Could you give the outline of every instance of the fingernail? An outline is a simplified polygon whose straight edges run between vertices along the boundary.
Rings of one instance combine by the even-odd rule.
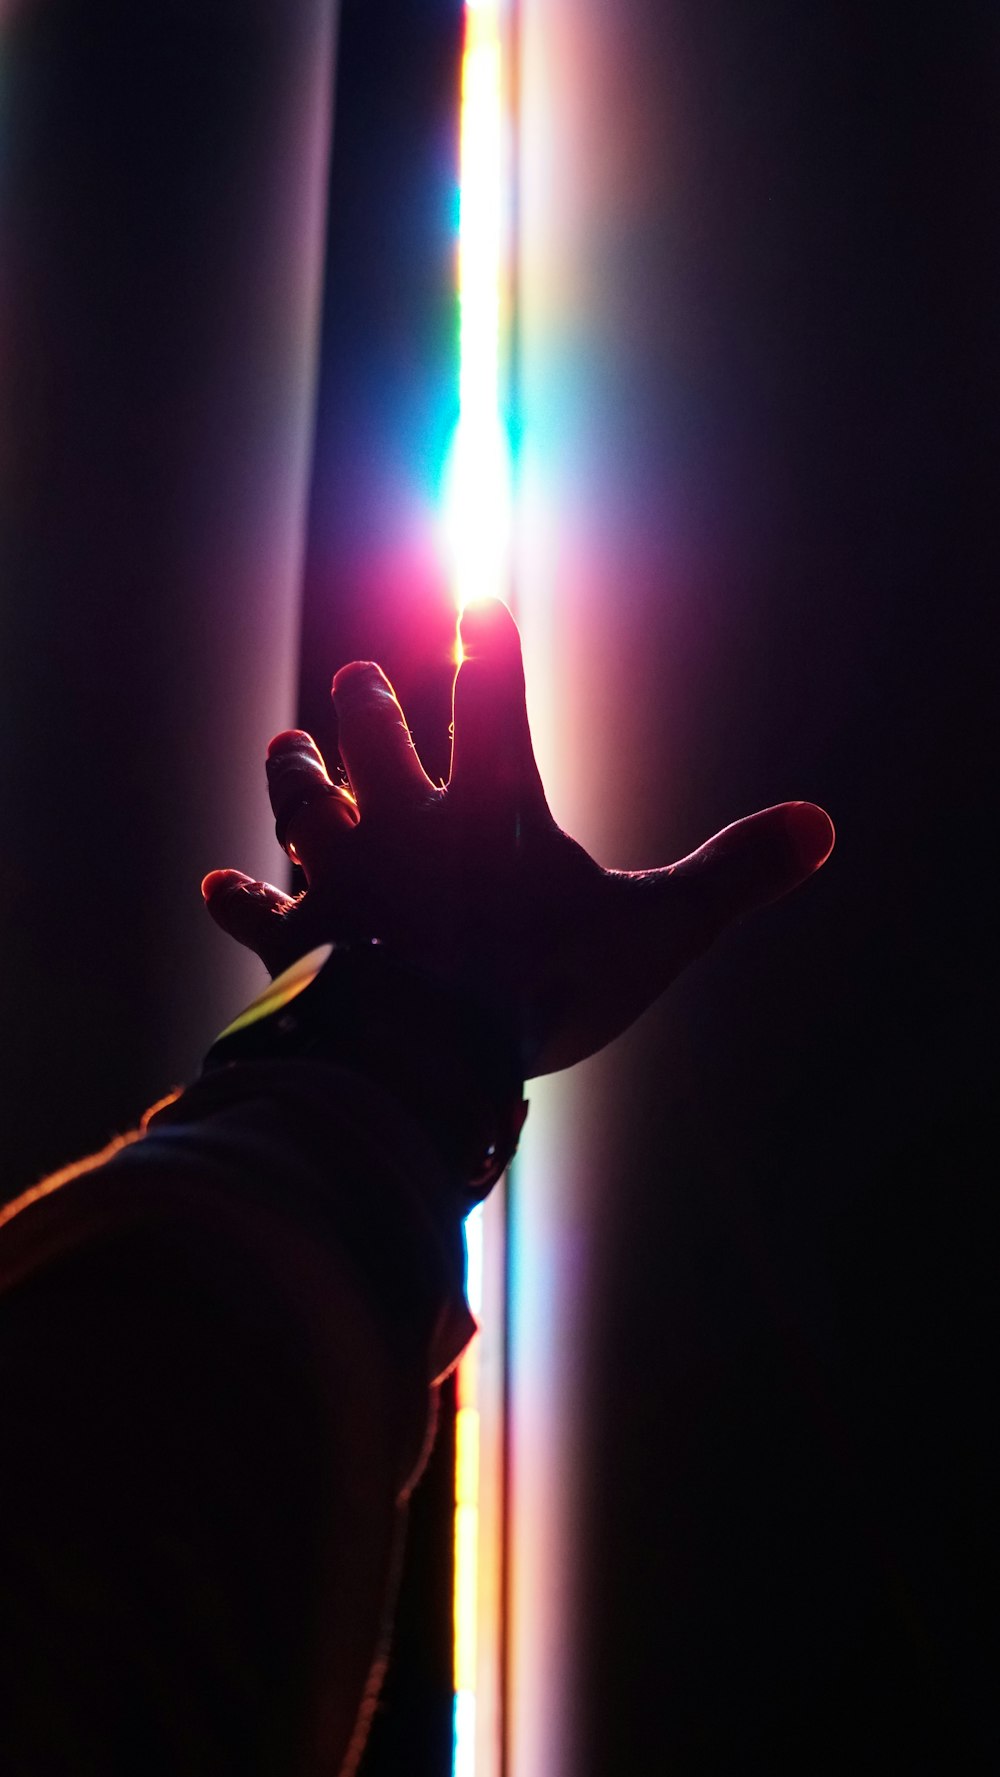
[[[201,883],[201,892],[206,902],[219,892],[228,884],[232,886],[240,886],[242,879],[236,876],[231,870],[223,869],[215,869],[206,874]]]
[[[267,754],[268,762],[276,755],[288,753],[316,752],[315,743],[311,735],[305,731],[290,729],[279,733],[272,738],[268,745]]]

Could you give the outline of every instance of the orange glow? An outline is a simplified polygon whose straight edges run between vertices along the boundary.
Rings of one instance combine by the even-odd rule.
[[[475,1408],[466,1407],[460,1409],[457,1415],[456,1432],[456,1502],[461,1505],[477,1505],[479,1496],[479,1414]]]
[[[478,1353],[473,1345],[464,1355],[457,1372],[457,1405],[460,1413],[463,1409],[478,1409]]]
[[[475,1505],[463,1504],[455,1509],[455,1589],[454,1598],[455,1632],[454,1682],[455,1691],[475,1694],[477,1679],[477,1617],[479,1514]]]
[[[454,1614],[454,1777],[499,1777],[502,1734],[503,1683],[501,1641],[504,1588],[503,1530],[504,1440],[505,1184],[501,1185],[466,1221],[468,1299],[481,1327],[458,1367],[455,1435]]]

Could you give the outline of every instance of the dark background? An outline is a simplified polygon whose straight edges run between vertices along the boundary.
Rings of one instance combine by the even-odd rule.
[[[633,479],[664,486],[661,542],[640,544],[626,597],[638,597],[666,690],[646,707],[648,742],[685,781],[672,815],[682,850],[725,819],[786,794],[807,795],[833,812],[839,847],[815,885],[732,935],[676,988],[633,1040],[627,1114],[617,1117],[612,1256],[602,1258],[594,1368],[581,1711],[587,1770],[661,1772],[981,1770],[993,1732],[984,1624],[992,1613],[986,1478],[990,1410],[982,1372],[992,1271],[987,1230],[995,1165],[991,966],[996,515],[996,21],[985,8],[704,3],[629,7],[643,104],[663,106],[651,135],[672,165],[662,224],[646,235],[627,415]]]
[[[996,19],[992,8],[619,0],[592,92],[611,86],[644,114],[646,151],[670,176],[613,253],[581,265],[620,335],[602,363],[576,341],[591,442],[578,473],[630,521],[627,586],[606,585],[621,607],[622,663],[638,628],[650,677],[636,686],[612,653],[602,665],[644,748],[619,779],[656,858],[605,857],[622,865],[679,855],[725,820],[789,793],[822,802],[838,824],[838,849],[817,884],[723,940],[592,1076],[601,1089],[599,1255],[592,1263],[577,1620],[566,1625],[580,1753],[574,1774],[986,1770],[991,1732],[986,1461],[992,1408],[981,1367],[994,1267],[986,1227],[995,1171],[992,1075],[992,618],[996,581]],[[141,587],[90,571],[84,623],[69,548],[48,584],[19,542],[6,591],[8,929],[10,1190],[99,1138],[195,1062],[194,1015],[161,1038],[171,987],[145,967],[150,913],[141,886],[162,868],[163,834],[184,830],[158,734],[185,693],[198,613],[178,618],[182,661],[170,671],[169,591],[141,618]],[[353,653],[383,660],[433,757],[446,721],[448,603],[421,524],[449,409],[456,6],[345,4],[304,621],[301,718],[323,730],[328,673]],[[129,382],[80,337],[89,414],[127,411]],[[79,249],[97,278],[154,247],[116,230],[110,212]],[[396,1685],[415,1671],[428,1565],[417,1542]],[[150,114],[139,106],[103,143],[95,180],[149,139]],[[157,481],[116,486],[115,534],[141,533]],[[58,377],[23,405],[37,434],[66,439]],[[90,65],[87,116],[121,111],[121,66]],[[164,180],[208,151],[193,124],[152,157]],[[204,107],[216,131],[234,94],[267,89],[268,53]],[[40,363],[55,359],[65,287],[38,319]],[[43,820],[72,763],[72,842]],[[65,475],[35,528],[57,533],[78,475]],[[134,735],[144,774],[116,765],[115,723]],[[424,1537],[442,1536],[444,1488],[426,1490]],[[169,588],[172,557],[155,531],[145,548]],[[250,861],[237,853],[182,859],[187,871]],[[109,858],[108,832],[129,817],[129,843]],[[141,786],[155,811],[132,821]],[[216,1001],[198,1014],[209,1041]]]

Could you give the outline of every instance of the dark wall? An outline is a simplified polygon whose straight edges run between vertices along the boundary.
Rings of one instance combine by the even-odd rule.
[[[736,815],[787,793],[823,802],[839,827],[838,849],[817,884],[728,937],[622,1047],[605,1227],[612,1241],[596,1265],[580,1711],[588,1772],[821,1772],[985,1769],[988,1681],[981,1640],[989,1404],[981,1374],[989,1280],[987,1217],[995,1165],[989,972],[993,611],[995,580],[996,22],[988,8],[635,2],[611,32],[595,101],[616,79],[642,115],[647,167],[659,157],[658,199],[622,222],[616,263],[589,258],[623,333],[593,385],[593,487],[628,476],[616,510],[631,517],[625,589],[664,686],[642,683],[645,759],[629,761],[629,792],[677,853]],[[668,819],[656,792],[672,776]]]
[[[335,15],[330,0],[137,6],[118,0],[83,7],[61,0],[4,7],[0,131],[0,912],[6,1030],[2,1046],[4,1197],[132,1124],[150,1100],[192,1073],[213,1035],[262,983],[261,968],[211,927],[198,890],[206,869],[231,864],[266,877],[283,871],[264,792],[263,748],[293,718],[302,550],[319,310]]]

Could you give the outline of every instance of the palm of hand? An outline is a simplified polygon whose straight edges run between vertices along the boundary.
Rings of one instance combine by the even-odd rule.
[[[378,937],[398,955],[482,1005],[520,1039],[527,1077],[571,1065],[601,1048],[635,1019],[734,917],[792,889],[822,863],[832,846],[832,823],[811,803],[782,804],[729,827],[678,864],[646,873],[606,871],[555,824],[547,805],[530,743],[518,633],[507,608],[493,601],[467,610],[461,623],[465,658],[455,682],[452,768],[447,789],[437,787],[424,775],[394,693],[377,666],[354,662],[333,681],[342,755],[351,790],[332,784],[314,742],[298,730],[277,736],[268,753],[268,783],[280,838],[307,873],[307,890],[295,900],[233,871],[212,872],[203,886],[210,911],[222,928],[257,952],[273,974],[323,941]]]

